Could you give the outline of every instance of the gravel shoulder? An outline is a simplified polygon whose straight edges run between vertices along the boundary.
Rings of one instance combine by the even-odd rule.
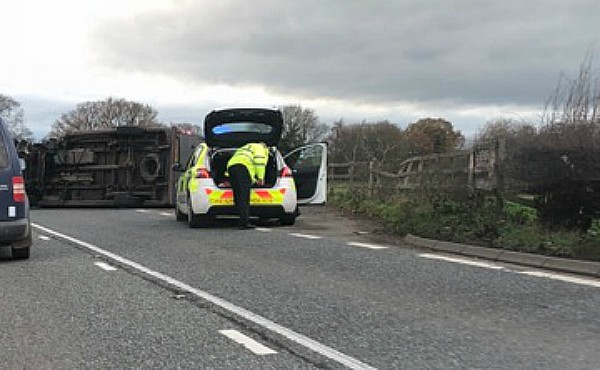
[[[296,223],[292,228],[300,232],[309,233],[343,239],[351,239],[355,241],[367,242],[391,245],[414,249],[415,247],[405,242],[403,237],[397,235],[393,235],[386,232],[383,225],[379,221],[366,216],[344,211],[328,205],[315,205],[313,206],[303,206],[300,210],[301,214]]]

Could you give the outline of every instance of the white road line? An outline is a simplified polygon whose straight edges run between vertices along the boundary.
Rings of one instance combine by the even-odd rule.
[[[39,235],[38,238],[42,240],[47,241],[51,239],[52,238],[50,238],[47,236],[43,235]]]
[[[320,239],[323,237],[319,236],[306,234],[294,233],[290,233],[290,235],[295,237],[309,239]]]
[[[32,226],[47,233],[80,246],[147,275],[164,282],[182,291],[188,292],[200,298],[210,302],[244,319],[267,329],[328,358],[352,369],[374,369],[374,368],[358,360],[299,333],[278,324],[252,312],[202,290],[193,287],[187,284],[161,273],[150,269],[140,264],[98,247],[94,245],[50,229],[32,222]]]
[[[598,280],[587,279],[578,277],[571,276],[552,273],[548,272],[538,271],[513,271],[519,274],[538,277],[545,278],[567,282],[577,284],[591,286],[596,287],[600,287],[600,281]]]
[[[172,213],[164,212],[160,212],[160,215],[170,217],[174,215]]]
[[[499,270],[503,270],[504,267],[497,265],[489,263],[460,258],[444,256],[434,254],[425,253],[419,254],[419,256],[424,258],[441,260],[449,262],[457,263],[474,266],[479,267],[492,269]]]
[[[148,213],[151,211],[144,209],[136,209],[135,212],[142,213]]]
[[[377,250],[382,249],[386,249],[389,247],[380,245],[366,243],[356,242],[348,242],[347,244],[351,246],[355,246],[357,247],[373,249]]]
[[[268,228],[256,227],[255,229],[256,231],[265,232],[272,232],[272,229]]]
[[[249,350],[258,355],[267,355],[276,354],[277,352],[268,347],[263,345],[257,341],[243,334],[236,330],[220,330],[219,332],[237,343],[241,344]]]
[[[115,271],[118,269],[104,262],[95,262],[94,264],[99,267],[105,270],[106,271]]]
[[[600,280],[591,279],[550,272],[527,270],[526,271],[516,270],[508,268],[490,263],[482,262],[471,260],[425,253],[426,254],[419,254],[420,257],[441,260],[457,263],[498,270],[504,270],[508,272],[537,277],[550,279],[582,285],[596,287],[600,287]]]

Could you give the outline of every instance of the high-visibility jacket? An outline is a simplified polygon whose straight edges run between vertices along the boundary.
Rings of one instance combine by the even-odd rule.
[[[242,164],[247,168],[251,178],[252,183],[259,181],[264,181],[269,152],[268,147],[262,143],[249,143],[237,149],[234,154],[227,163],[227,169],[236,164]]]

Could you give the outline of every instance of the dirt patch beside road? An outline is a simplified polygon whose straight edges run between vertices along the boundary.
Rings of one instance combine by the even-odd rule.
[[[401,237],[393,235],[386,234],[383,225],[375,220],[364,216],[355,215],[335,208],[330,206],[325,205],[323,206],[305,206],[300,208],[301,216],[296,220],[296,225],[292,227],[300,232],[333,237],[349,239],[360,241],[400,245],[406,246]]]

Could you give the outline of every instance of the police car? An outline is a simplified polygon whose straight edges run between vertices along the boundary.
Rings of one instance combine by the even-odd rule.
[[[298,215],[298,204],[321,204],[326,202],[327,160],[327,149],[324,143],[311,144],[295,149],[284,157],[276,147],[282,136],[283,122],[282,112],[275,109],[251,108],[214,110],[206,116],[204,124],[204,134],[205,142],[198,145],[186,163],[174,163],[173,170],[182,172],[177,182],[175,208],[176,220],[187,221],[189,226],[193,228],[202,226],[218,216],[237,215],[233,200],[233,193],[226,175],[227,162],[238,148],[249,142],[264,142],[269,148],[269,157],[267,165],[264,184],[260,186],[256,185],[251,189],[250,210],[250,217],[265,219],[278,219],[282,225],[293,225]]]

